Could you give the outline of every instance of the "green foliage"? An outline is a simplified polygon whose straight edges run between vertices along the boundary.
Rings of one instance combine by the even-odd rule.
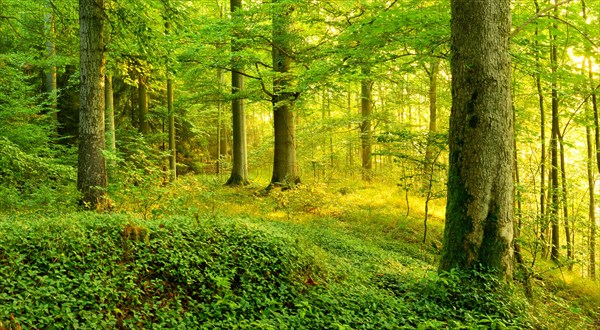
[[[23,63],[34,60],[28,54],[12,54],[8,55],[0,53],[0,128],[0,136],[9,139],[27,152],[48,153],[48,146],[51,141],[51,135],[56,126],[50,121],[52,110],[45,110],[43,105],[44,99],[38,95],[29,81],[33,75],[30,68],[22,67]]]
[[[306,261],[290,239],[278,237],[229,221],[208,222],[204,218],[199,225],[188,219],[178,218],[160,222],[150,222],[140,225],[123,216],[104,216],[89,214],[73,214],[68,217],[45,219],[33,222],[26,218],[8,218],[0,222],[3,244],[0,250],[0,268],[3,273],[15,275],[3,277],[0,281],[0,320],[8,320],[11,313],[24,326],[31,328],[71,328],[82,326],[87,328],[190,327],[229,327],[240,322],[249,325],[256,321],[269,318],[273,311],[287,308],[304,287]]]
[[[407,256],[390,242],[386,245],[354,237],[352,232],[338,233],[325,222],[309,226],[241,217],[234,220],[218,216],[176,217],[140,222],[123,215],[101,215],[90,213],[73,213],[49,218],[32,219],[26,216],[11,216],[0,219],[0,272],[13,275],[0,278],[0,321],[9,321],[11,313],[21,325],[28,328],[185,328],[230,329],[234,328],[383,329],[495,327],[500,328],[525,327],[529,324],[524,309],[500,283],[479,273],[472,274],[452,273],[440,276],[422,269],[432,269],[424,262]]]
[[[0,211],[18,210],[22,207],[28,207],[32,208],[41,207],[47,208],[48,206],[60,208],[72,205],[77,195],[73,190],[73,184],[75,180],[75,172],[72,167],[56,163],[53,159],[44,158],[28,154],[23,151],[16,145],[4,137],[0,137]]]

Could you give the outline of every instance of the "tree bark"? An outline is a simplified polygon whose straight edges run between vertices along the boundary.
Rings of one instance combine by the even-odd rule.
[[[176,139],[175,116],[175,111],[173,103],[174,97],[173,80],[169,77],[167,80],[167,99],[168,121],[169,154],[170,181],[172,182],[177,179],[177,172],[176,168],[177,164],[176,157],[177,153],[176,148]]]
[[[559,262],[559,254],[560,240],[558,211],[559,206],[558,156],[559,122],[558,114],[559,108],[557,75],[558,64],[556,38],[551,29],[550,34],[551,45],[550,54],[551,70],[552,74],[551,93],[552,121],[551,144],[551,189],[550,193],[551,197],[550,216],[552,234],[551,249],[551,260],[555,262]],[[557,29],[556,23],[554,23],[552,28]],[[555,8],[555,16],[559,9]]]
[[[536,68],[535,81],[539,103],[540,117],[540,145],[541,149],[540,172],[540,218],[540,239],[543,243],[542,248],[542,255],[547,258],[548,250],[546,243],[546,239],[549,233],[548,227],[549,228],[546,215],[546,185],[545,181],[546,169],[546,149],[545,116],[544,97],[541,78],[541,70],[538,39],[539,31],[538,27],[536,25],[535,32],[535,39],[534,43],[536,52],[535,56]],[[539,3],[535,0],[534,1],[536,13],[540,13]]]
[[[560,163],[561,185],[561,203],[563,211],[563,224],[565,231],[565,235],[567,251],[567,256],[568,260],[573,261],[573,243],[571,239],[571,229],[569,224],[568,199],[567,181],[565,165],[565,158],[564,143],[562,134],[559,134],[559,153]],[[570,271],[574,264],[569,263],[568,267]]]
[[[291,91],[291,75],[290,71],[292,60],[289,55],[290,51],[290,17],[293,11],[293,7],[278,0],[274,0],[273,4],[277,6],[273,12],[273,26],[272,37],[273,41],[272,54],[273,67],[276,74],[273,83],[273,93],[272,100],[274,115],[274,156],[273,171],[270,186],[277,185],[290,187],[300,183],[297,167],[295,133],[295,124],[293,108],[297,95]]]
[[[516,199],[516,208],[515,219],[516,217],[514,232],[515,244],[514,242],[515,258],[517,263],[522,267],[524,266],[524,263],[521,246],[517,241],[521,234],[522,222],[522,209],[521,194],[517,187],[520,185],[520,173],[518,164],[517,151],[517,146],[516,133],[513,144],[514,151],[513,154],[514,162],[513,160],[514,174],[514,195]],[[516,120],[516,111],[513,104],[513,122],[517,121]]]
[[[48,95],[50,102],[50,106],[53,110],[58,110],[57,99],[58,99],[57,90],[57,66],[52,64],[47,67],[46,69],[44,81],[45,90]],[[46,47],[47,55],[49,60],[53,61],[56,56],[56,47],[54,43],[55,35],[55,27],[53,9],[49,3],[48,5],[50,12],[45,17],[45,27],[47,36]],[[58,124],[58,113],[55,111],[53,115],[56,124]]]
[[[593,149],[590,129],[587,125],[586,127],[588,150],[588,173],[589,195],[589,219],[590,223],[589,238],[589,274],[591,279],[595,280],[596,276],[596,223],[594,185],[595,181],[592,169],[593,164]],[[594,121],[594,126],[595,130],[594,134],[596,150],[595,149],[596,159],[596,163],[600,174],[600,151],[599,147],[600,143],[600,127],[598,121],[598,113],[597,98],[594,85],[593,69],[591,60],[588,60],[588,67],[590,87],[591,93],[592,109]]]
[[[511,278],[513,271],[513,220],[514,216],[513,193],[513,141],[514,127],[511,103],[511,69],[509,51],[509,39],[511,27],[510,1],[451,0],[452,20],[451,26],[452,46],[452,104],[449,137],[450,156],[445,230],[439,269],[445,271],[455,268],[472,268],[480,266],[495,273],[502,278]]]
[[[593,171],[594,154],[593,150],[592,133],[590,127],[586,125],[587,156],[588,156],[587,163],[587,172],[589,196],[589,245],[588,249],[589,257],[589,277],[594,281],[596,276],[595,255],[595,246],[596,226],[595,203],[595,197],[594,193],[595,189],[595,182]]]
[[[232,152],[233,150],[232,169],[230,177],[226,183],[228,185],[248,185],[247,144],[246,129],[246,122],[243,96],[240,96],[244,89],[244,84],[243,67],[239,64],[239,60],[234,59],[232,65],[232,92],[233,96],[232,103],[232,117],[233,139]],[[232,15],[236,11],[242,10],[242,0],[231,0],[230,4]],[[234,37],[231,44],[231,49],[233,53],[240,51],[241,47]]]
[[[433,170],[432,161],[433,161],[435,152],[433,144],[433,136],[437,131],[437,77],[439,70],[439,60],[435,59],[431,62],[431,65],[427,73],[429,77],[429,126],[427,143],[425,157],[423,165],[423,190],[426,194],[430,194],[431,184],[429,181],[433,179]]]
[[[147,78],[141,75],[140,75],[138,79],[138,106],[139,132],[143,134],[148,134],[150,131],[148,120],[148,106],[147,85],[146,87]]]
[[[112,75],[107,74],[105,78],[105,102],[106,126],[105,128],[108,139],[107,144],[107,149],[112,153],[116,153],[116,139],[115,128],[114,105],[114,100],[113,79]],[[117,164],[112,164],[113,167]]]
[[[365,181],[371,181],[372,177],[372,131],[371,124],[372,108],[373,104],[372,95],[373,82],[370,77],[371,72],[369,67],[365,66],[361,69],[364,76],[361,82],[361,111],[362,121],[360,129],[361,130],[362,156],[362,179]]]
[[[79,190],[82,194],[82,203],[85,208],[101,210],[108,207],[106,161],[102,153],[105,147],[104,109],[105,105],[104,84],[105,67],[103,33],[104,0],[79,0],[80,40],[80,94],[81,104],[79,118],[78,176],[77,185]]]

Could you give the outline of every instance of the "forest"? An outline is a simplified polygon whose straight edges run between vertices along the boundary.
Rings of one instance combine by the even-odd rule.
[[[81,0],[0,0],[0,274],[0,330],[41,329],[600,329],[597,241],[600,181],[600,129],[597,99],[600,86],[600,1],[585,0]]]

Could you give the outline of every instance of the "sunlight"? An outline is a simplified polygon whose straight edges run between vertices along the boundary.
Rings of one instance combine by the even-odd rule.
[[[573,62],[574,63],[583,63],[583,61],[586,57],[583,55],[575,54],[575,52],[574,47],[571,47],[567,48],[567,53]],[[600,67],[595,61],[593,57],[591,57],[592,63],[592,70],[595,74],[596,73],[600,72]]]

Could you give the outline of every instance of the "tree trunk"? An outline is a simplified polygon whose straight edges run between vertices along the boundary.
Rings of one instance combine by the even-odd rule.
[[[114,105],[114,99],[113,80],[112,75],[106,75],[105,88],[105,98],[106,128],[106,135],[108,138],[107,149],[112,153],[116,153],[116,139],[115,128]],[[113,162],[112,164],[113,167],[117,165]]]
[[[234,59],[232,65],[232,92],[233,96],[232,105],[232,113],[233,143],[232,147],[233,155],[233,163],[231,175],[226,184],[229,185],[243,185],[248,184],[247,146],[245,113],[243,96],[240,96],[244,89],[244,83],[243,68],[238,64],[239,60]],[[231,13],[242,9],[242,0],[230,0]],[[241,47],[236,40],[232,40],[231,48],[233,53],[240,51]]]
[[[521,246],[517,240],[521,236],[522,220],[522,211],[521,192],[517,189],[520,184],[520,175],[518,163],[517,152],[516,133],[515,135],[513,146],[514,150],[513,155],[514,160],[513,164],[514,170],[514,193],[516,204],[515,224],[514,235],[515,241],[514,245],[515,253],[515,258],[517,262],[521,267],[524,266],[524,263]],[[516,120],[516,111],[513,104],[513,122],[517,121]]]
[[[552,121],[551,144],[551,197],[550,216],[552,231],[551,260],[555,262],[559,262],[559,254],[560,240],[558,211],[559,205],[558,158],[558,149],[559,119],[558,114],[559,108],[558,91],[557,76],[556,78],[558,62],[557,53],[556,38],[551,29],[550,33],[551,47],[550,57],[552,77],[551,90]],[[557,28],[556,24],[553,24],[553,29]],[[557,14],[557,8],[555,8],[555,14]]]
[[[595,182],[593,171],[594,154],[593,150],[592,135],[590,127],[586,126],[587,155],[588,156],[587,163],[588,191],[589,189],[589,250],[588,248],[589,256],[589,277],[594,281],[596,276],[595,267],[595,245],[596,227],[595,204],[595,199],[594,190]]]
[[[372,174],[372,137],[371,120],[373,100],[372,99],[372,92],[373,82],[370,77],[370,68],[366,66],[362,68],[363,77],[361,83],[361,114],[362,118],[361,129],[362,157],[362,179],[365,181],[370,181]]]
[[[546,215],[546,182],[545,184],[546,167],[545,122],[545,114],[544,97],[541,78],[541,70],[538,39],[539,31],[536,25],[535,32],[535,41],[534,41],[536,56],[535,54],[536,67],[535,82],[539,101],[540,119],[540,143],[541,149],[540,172],[540,234],[540,239],[543,243],[542,248],[542,255],[547,258],[548,250],[546,243],[546,239],[549,233],[547,228],[549,228]],[[537,15],[540,10],[538,2],[534,0]]]
[[[81,104],[79,118],[78,178],[77,186],[82,195],[82,202],[85,208],[101,210],[108,207],[106,161],[102,153],[105,147],[104,110],[105,106],[104,83],[105,66],[103,34],[104,0],[79,0],[80,37],[80,94]]]
[[[140,74],[138,81],[138,106],[139,132],[143,134],[148,134],[150,131],[148,120],[148,103],[147,88],[146,84],[147,78],[141,75]]]
[[[429,126],[427,144],[424,162],[423,165],[423,190],[427,194],[431,193],[426,189],[431,189],[431,183],[427,181],[433,180],[433,173],[431,173],[434,168],[432,164],[435,152],[435,148],[433,145],[433,136],[437,131],[437,77],[439,70],[439,60],[435,59],[431,62],[430,68],[427,72],[429,79]]]
[[[51,65],[46,68],[44,83],[46,92],[50,101],[50,106],[52,109],[57,110],[57,100],[58,96],[57,91],[57,69],[56,65]],[[50,13],[46,14],[45,21],[45,25],[47,37],[46,46],[47,55],[49,60],[53,61],[56,56],[56,48],[54,43],[55,35],[55,29],[53,9],[49,4]],[[53,115],[56,124],[58,124],[58,116],[56,110]]]
[[[588,150],[588,169],[589,199],[589,219],[590,223],[589,238],[589,274],[591,279],[595,280],[596,276],[596,261],[595,257],[596,247],[596,229],[595,202],[594,187],[595,181],[592,169],[594,160],[593,157],[593,148],[591,138],[591,131],[588,125],[586,127]],[[600,173],[600,151],[599,147],[600,143],[600,128],[598,122],[598,113],[597,98],[594,85],[593,69],[591,60],[588,60],[588,68],[591,94],[592,108],[594,121],[595,133],[596,157],[597,168]]]
[[[291,85],[290,69],[292,60],[289,55],[290,49],[290,26],[290,17],[294,8],[288,4],[283,4],[278,0],[274,0],[273,4],[277,6],[273,12],[273,26],[272,37],[273,41],[272,54],[273,67],[276,74],[273,83],[273,93],[272,100],[274,115],[274,156],[273,173],[270,185],[278,185],[289,187],[299,183],[300,179],[298,173],[296,157],[295,128],[294,112],[292,110],[297,95],[290,91]]]
[[[170,179],[171,183],[177,179],[177,173],[176,168],[177,164],[176,157],[177,153],[176,148],[176,139],[175,116],[175,110],[173,104],[174,99],[174,95],[173,82],[171,78],[167,78],[167,99],[168,121],[168,126],[169,148],[170,152],[169,157]]]
[[[451,28],[452,42],[452,105],[450,121],[449,142],[450,149],[446,221],[439,269],[445,271],[455,268],[472,268],[480,265],[503,278],[511,278],[513,271],[513,221],[514,217],[513,194],[513,138],[514,130],[511,102],[511,69],[509,51],[509,37],[511,28],[510,1],[451,0],[452,18]]]
[[[562,194],[561,195],[561,203],[563,210],[563,223],[565,231],[566,244],[567,250],[567,257],[569,261],[573,261],[573,246],[571,238],[571,229],[569,225],[568,198],[567,184],[565,164],[565,158],[564,143],[562,134],[559,134],[559,149],[561,181]],[[569,262],[568,268],[572,271],[573,264]]]

